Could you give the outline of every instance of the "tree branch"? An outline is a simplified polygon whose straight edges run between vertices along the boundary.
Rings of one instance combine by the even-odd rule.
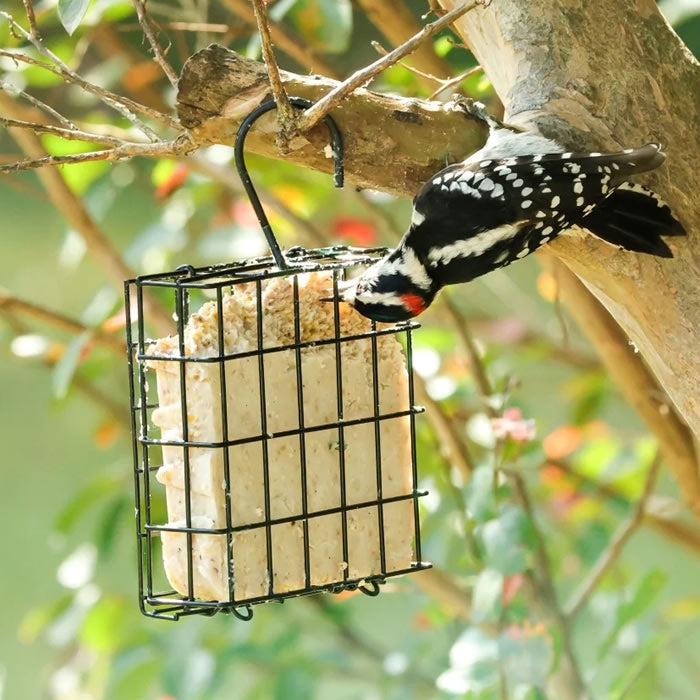
[[[10,84],[0,80],[0,90],[6,91],[15,96],[21,97],[29,102],[39,109],[48,114],[65,127],[70,130],[76,130],[77,128],[72,122],[48,105],[32,95],[21,90]]]
[[[484,143],[488,131],[484,123],[468,116],[453,105],[379,94],[357,89],[346,98],[334,115],[344,138],[346,179],[360,187],[383,190],[401,196],[413,196],[423,182],[444,166],[449,152],[452,158],[464,158]],[[264,65],[244,58],[222,47],[212,45],[191,57],[185,64],[180,81],[177,106],[181,121],[195,144],[233,143],[240,121],[269,96],[269,86]],[[330,173],[333,168],[332,160],[326,157],[324,149],[328,142],[327,129],[321,126],[304,135],[308,142],[296,138],[290,145],[293,151],[285,158],[293,162]],[[302,76],[282,71],[282,79],[289,94],[317,101],[339,84],[334,81],[314,76]],[[250,151],[275,158],[281,158],[275,142],[272,118],[262,117],[248,136],[245,147]]]
[[[160,46],[155,35],[152,22],[147,12],[145,0],[133,0],[134,5],[140,24],[153,52],[153,59],[161,68],[173,87],[177,89],[178,76],[168,62],[163,51]]]
[[[403,0],[356,0],[370,20],[394,47],[401,45],[421,30],[421,26]],[[445,59],[438,56],[430,44],[422,44],[415,51],[411,57],[411,65],[423,75],[428,74],[438,80],[448,78],[452,72],[451,66]]]
[[[48,194],[53,205],[62,215],[68,224],[83,237],[89,251],[102,266],[115,283],[121,290],[124,280],[135,277],[134,272],[128,267],[89,213],[81,199],[69,188],[59,170],[55,168],[41,168],[37,173]],[[160,335],[168,335],[172,330],[174,325],[170,313],[151,294],[144,295],[144,301],[149,318]],[[40,159],[44,152],[43,146],[36,135],[27,130],[11,127],[8,132],[30,159]],[[0,107],[6,113],[12,116],[16,107],[10,99],[0,93]]]
[[[644,523],[654,529],[660,534],[673,541],[686,547],[696,556],[700,556],[700,532],[684,523],[674,519],[665,514],[663,506],[659,508],[648,499],[644,514]],[[564,460],[548,459],[542,466],[550,465],[554,466],[598,496],[612,501],[618,504],[630,505],[630,501],[626,495],[609,484],[599,482],[592,478],[579,472]]]
[[[655,484],[661,462],[661,454],[659,450],[654,458],[649,468],[642,493],[631,517],[618,530],[591,570],[588,576],[574,593],[565,608],[565,614],[568,619],[573,619],[583,606],[608,571],[619,557],[625,544],[634,532],[643,522],[647,503]]]
[[[416,572],[410,577],[424,593],[443,605],[446,610],[462,620],[470,622],[472,618],[471,593],[457,583],[455,579],[442,569],[434,567]]]
[[[275,58],[267,15],[266,6],[264,0],[252,0],[259,33],[261,39],[262,53],[267,70],[270,84],[277,110],[277,117],[280,128],[278,135],[278,145],[282,153],[287,153],[289,149],[289,141],[296,129],[296,116],[283,85],[278,65]]]
[[[445,459],[458,470],[462,477],[464,483],[466,483],[474,469],[474,465],[466,446],[458,435],[452,419],[446,414],[441,404],[430,396],[426,388],[424,380],[418,374],[414,378],[417,402],[426,406],[426,415],[434,430],[438,439],[440,446],[444,452]]]
[[[694,154],[700,139],[700,65],[665,21],[652,0],[590,0],[577,11],[563,13],[557,4],[544,0],[498,0],[485,12],[471,13],[455,23],[458,32],[467,40],[505,105],[510,123],[538,130],[575,151],[617,150],[653,140],[663,143],[668,157],[664,167],[639,179],[666,199],[689,233],[688,239],[673,239],[674,260],[666,260],[620,251],[592,237],[561,236],[549,246],[588,286],[628,334],[696,436],[700,436],[700,306],[697,302],[697,282],[700,272],[697,255],[700,226],[700,173],[694,157],[687,157],[690,143]],[[440,0],[447,9],[455,5],[454,0]],[[543,36],[554,50],[542,50]],[[621,64],[630,68],[620,72]]]
[[[299,120],[298,127],[301,132],[309,130],[342,101],[348,95],[358,88],[363,86],[374,77],[390,66],[396,63],[413,52],[428,38],[443,29],[457,19],[480,5],[483,5],[485,0],[473,0],[475,1],[462,3],[436,21],[426,26],[418,33],[403,44],[371,64],[357,71],[307,110]]]
[[[282,24],[269,20],[269,26],[272,40],[283,51],[300,65],[305,67],[313,72],[332,78],[339,77],[338,72],[317,56],[315,52],[307,47]],[[221,0],[222,4],[229,8],[234,14],[252,26],[256,26],[256,19],[253,8],[248,0]]]
[[[175,129],[180,129],[179,123],[171,117],[147,106],[90,83],[66,67],[57,67],[30,57],[18,52],[0,49],[0,55],[12,60],[39,67],[60,77],[66,82],[76,84],[87,92],[96,96],[106,104],[120,113],[151,140],[156,141],[160,138],[152,129],[135,116],[134,112],[140,112]],[[0,11],[0,15],[10,19],[14,27],[19,27],[8,14]],[[43,44],[39,44],[43,49]]]
[[[122,160],[137,156],[147,156],[159,158],[174,157],[192,151],[192,146],[185,135],[170,141],[162,141],[155,143],[140,144],[134,143],[126,143],[111,149],[59,156],[47,155],[34,159],[29,159],[0,166],[0,173],[10,173],[25,170],[95,161],[109,161]],[[9,125],[15,128],[18,125]],[[35,129],[41,131],[46,129]]]
[[[561,608],[557,596],[544,538],[537,523],[533,506],[522,475],[517,472],[509,472],[509,479],[514,488],[516,499],[527,515],[535,534],[536,544],[535,556],[536,566],[534,572],[525,578],[527,584],[526,589],[530,588],[529,598],[532,606],[538,610],[540,619],[548,625],[558,628],[562,644],[562,654],[557,671],[550,677],[549,681],[552,697],[558,700],[588,700],[589,696],[574,652],[568,620]]]
[[[700,478],[692,434],[671,405],[665,394],[617,323],[589,291],[563,263],[549,255],[540,257],[552,270],[557,280],[562,298],[571,314],[598,352],[609,374],[627,400],[643,419],[659,442],[659,446],[678,483],[683,499],[700,522]]]
[[[79,130],[77,127],[68,128],[64,128],[20,120],[8,119],[0,116],[0,125],[7,127],[13,127],[29,129],[34,132],[50,133],[68,140],[77,140],[85,142],[99,143],[106,145],[120,146],[125,145],[125,142],[115,137],[90,133]]]
[[[17,313],[23,313],[55,326],[74,333],[91,332],[93,342],[109,349],[122,357],[125,351],[125,346],[123,341],[96,328],[90,327],[76,320],[37,304],[19,298],[12,295],[0,288],[0,310]]]

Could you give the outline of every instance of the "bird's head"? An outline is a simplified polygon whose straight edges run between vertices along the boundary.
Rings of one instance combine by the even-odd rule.
[[[425,268],[411,248],[406,247],[397,249],[365,271],[362,275],[339,286],[339,298],[352,306],[361,314],[372,320],[382,322],[395,322],[408,320],[422,313],[432,302],[437,290]]]

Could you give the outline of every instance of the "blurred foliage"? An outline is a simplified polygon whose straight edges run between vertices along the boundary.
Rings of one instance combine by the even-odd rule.
[[[472,619],[460,619],[406,578],[391,583],[376,601],[360,595],[324,596],[259,607],[251,624],[222,615],[167,623],[143,618],[137,607],[131,457],[128,424],[125,358],[93,342],[96,330],[122,337],[124,321],[120,290],[109,284],[78,233],[66,228],[49,203],[34,172],[2,179],[0,197],[3,225],[0,247],[3,283],[12,293],[81,320],[88,330],[74,336],[20,314],[0,313],[5,519],[4,546],[2,588],[6,610],[0,642],[0,698],[141,700],[445,698],[541,700],[547,676],[559,664],[561,640],[537,618],[523,589],[536,563],[537,535],[531,517],[514,501],[507,471],[522,475],[535,501],[537,526],[544,535],[559,598],[565,601],[586,576],[638,499],[656,447],[571,323],[557,312],[556,282],[531,259],[454,291],[451,297],[473,329],[494,395],[485,406],[463,348],[437,304],[414,339],[416,368],[468,446],[477,467],[467,484],[449,467],[426,420],[417,426],[421,484],[431,492],[421,503],[425,556],[472,592]],[[572,626],[575,652],[595,698],[697,698],[700,641],[697,552],[644,526],[626,548]],[[183,263],[206,264],[259,254],[265,246],[245,198],[176,162],[139,160],[115,164],[95,163],[63,168],[61,172],[128,264],[140,273],[167,270]],[[172,102],[171,88],[150,61],[131,4],[120,0],[49,0],[35,5],[45,44],[91,80],[159,108]],[[290,209],[330,237],[360,245],[393,244],[409,214],[409,204],[378,193],[334,190],[327,176],[250,156],[252,174]],[[279,0],[270,4],[270,13],[345,75],[375,58],[369,40],[382,38],[350,0]],[[150,12],[173,42],[168,55],[177,70],[192,51],[214,40],[256,56],[260,46],[253,28],[230,17],[224,3],[150,1]],[[96,101],[38,68],[0,59],[3,82],[33,94],[74,119],[129,127]],[[660,4],[692,50],[700,52],[700,6],[690,0],[665,0]],[[430,90],[416,74],[397,64],[373,82],[372,89],[426,97]],[[433,45],[457,75],[476,62],[445,33]],[[663,476],[654,497],[683,523],[673,482]],[[477,73],[462,81],[461,89],[488,102],[494,98],[487,78]],[[285,245],[298,244],[300,235],[286,217],[271,214],[272,223]],[[90,146],[43,135],[44,144],[55,153],[76,153]],[[204,153],[213,164],[229,166],[232,149],[214,145]],[[17,159],[15,144],[0,132],[2,159]],[[22,44],[1,25],[0,45],[16,48]],[[211,28],[190,32],[182,23],[211,22]],[[22,18],[21,2],[10,0],[8,9]],[[306,70],[281,54],[282,67]],[[426,5],[417,1],[408,3],[419,17]],[[163,509],[162,495],[154,497],[153,509]],[[231,23],[223,34],[214,25]]]

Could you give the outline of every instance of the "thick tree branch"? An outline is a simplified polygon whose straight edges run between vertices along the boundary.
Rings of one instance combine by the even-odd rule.
[[[343,133],[346,178],[355,185],[412,197],[424,181],[444,166],[448,159],[462,159],[485,143],[487,129],[483,123],[467,116],[453,105],[384,95],[358,89],[347,97],[332,115]],[[212,45],[191,57],[185,65],[179,83],[178,110],[181,120],[196,144],[233,143],[240,122],[251,110],[271,95],[264,65],[244,58],[219,46]],[[295,138],[288,159],[293,162],[331,173],[334,162],[323,153],[328,141],[327,128],[320,126],[304,135],[309,142]],[[287,93],[316,101],[337,86],[337,82],[316,76],[302,76],[281,71]],[[247,138],[246,147],[253,152],[276,158],[281,157],[275,144],[275,116],[265,116],[260,119]]]
[[[629,402],[643,419],[657,439],[661,450],[678,483],[684,501],[700,521],[700,475],[691,432],[667,401],[665,394],[619,326],[606,310],[568,268],[552,256],[543,256],[543,260],[552,267],[563,300],[572,315],[597,350],[609,374]]]
[[[508,121],[539,130],[576,150],[615,150],[657,139],[669,156],[664,167],[640,179],[664,196],[689,232],[688,240],[673,240],[675,259],[667,260],[622,252],[589,236],[584,238],[560,237],[550,245],[553,251],[581,277],[629,335],[695,435],[700,436],[700,304],[698,300],[700,213],[700,170],[696,167],[700,128],[700,65],[665,21],[653,0],[572,0],[564,13],[559,5],[546,0],[498,0],[483,12],[471,13],[454,24],[468,42],[505,105]],[[447,10],[457,3],[453,0],[440,0]]]

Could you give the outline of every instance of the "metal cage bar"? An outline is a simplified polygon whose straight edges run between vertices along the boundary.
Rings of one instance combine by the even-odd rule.
[[[273,258],[259,258],[249,263],[201,268],[185,267],[170,273],[140,277],[125,283],[130,406],[133,443],[139,602],[144,615],[171,620],[188,615],[230,612],[240,619],[251,619],[253,605],[307,594],[356,590],[375,596],[386,579],[431,566],[422,560],[418,500],[425,492],[418,490],[414,417],[424,409],[416,405],[412,371],[413,346],[411,333],[418,325],[408,322],[377,328],[373,322],[369,331],[342,336],[337,291],[349,268],[367,265],[383,255],[384,249],[360,251],[346,247],[287,253],[287,260],[294,260],[293,268],[279,271]],[[223,459],[225,520],[220,526],[202,527],[193,523],[191,464],[200,449],[220,451]],[[240,438],[229,430],[230,418],[227,400],[227,363],[256,357],[259,381],[260,433]],[[325,345],[334,347],[335,363],[336,416],[324,424],[310,423],[306,416],[304,386],[304,353]],[[332,508],[311,508],[309,500],[307,441],[310,435],[326,430],[337,432],[339,499]],[[299,272],[326,271],[332,274],[334,293],[331,337],[309,342],[303,336],[300,314]],[[261,518],[251,522],[234,519],[232,496],[236,488],[235,464],[231,458],[231,447],[259,443],[262,456],[264,509]],[[203,440],[189,431],[188,396],[189,371],[197,362],[214,363],[221,395],[215,410],[222,423],[215,440]],[[264,358],[287,351],[293,354],[295,368],[297,420],[292,428],[270,432]],[[272,438],[297,438],[299,451],[297,484],[301,491],[299,512],[275,518],[271,510],[271,482],[269,443]],[[149,450],[181,448],[185,498],[185,525],[155,522],[152,501],[162,498],[162,490],[152,487],[150,477],[163,466]],[[411,488],[407,492],[387,497],[383,488],[381,422],[394,419],[410,421]],[[405,336],[409,405],[403,410],[381,413],[378,340],[385,335]],[[347,428],[364,425],[373,425],[376,495],[357,503],[348,491],[346,456]],[[293,337],[287,345],[264,347],[263,282],[281,276],[293,276]],[[370,342],[372,366],[372,408],[366,416],[345,418],[344,392],[352,390],[343,377],[343,351],[354,342]],[[238,284],[252,284],[257,311],[257,348],[246,353],[227,351],[224,303],[227,294],[236,294]],[[164,439],[152,422],[150,412],[159,405],[152,399],[152,362],[176,362],[173,368],[179,387],[179,413],[182,426],[181,439]],[[226,538],[227,600],[197,600],[198,575],[193,560],[197,538]],[[319,585],[313,583],[311,523],[325,516],[338,517],[340,523],[343,570],[336,581]],[[361,578],[352,575],[348,518],[362,509],[376,509],[380,554],[380,572]],[[235,586],[236,534],[253,531],[264,532],[267,579],[264,592],[255,596],[239,593]],[[207,357],[187,356],[185,327],[189,319],[189,296],[193,289],[209,290],[217,314],[216,333],[219,348]],[[303,587],[282,591],[275,591],[274,528],[301,522],[303,542]],[[396,571],[388,565],[385,536],[384,507],[412,500],[415,562]],[[144,289],[156,287],[161,295],[170,291],[176,322],[173,355],[163,356],[148,349],[155,341],[148,336],[143,310]],[[186,542],[186,594],[155,588],[154,581],[161,565],[155,560],[157,539],[161,533],[174,533]]]

